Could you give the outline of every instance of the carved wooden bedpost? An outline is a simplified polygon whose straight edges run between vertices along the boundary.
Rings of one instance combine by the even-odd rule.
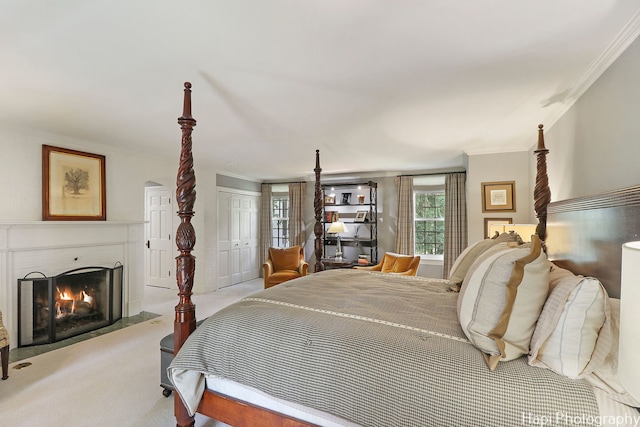
[[[315,238],[314,245],[316,262],[315,263],[314,272],[318,272],[323,270],[322,258],[323,250],[323,239],[322,210],[324,201],[322,197],[321,184],[321,180],[320,178],[322,170],[320,166],[319,151],[317,148],[316,153],[316,165],[314,170],[315,174],[315,188],[314,199],[315,223],[314,230]]]
[[[178,119],[182,132],[180,160],[177,179],[176,199],[179,207],[178,214],[181,220],[176,235],[176,243],[180,253],[176,258],[176,278],[179,291],[179,302],[175,309],[174,332],[174,355],[176,355],[187,338],[195,329],[195,306],[191,300],[195,267],[195,258],[191,253],[195,245],[196,239],[195,232],[191,220],[194,214],[193,209],[196,197],[195,186],[195,176],[193,168],[192,143],[191,135],[196,122],[191,115],[191,83],[184,82],[184,96],[183,115]],[[174,403],[174,411],[178,427],[194,426],[194,417],[189,416],[178,394],[175,392]]]
[[[546,236],[547,208],[550,202],[551,196],[550,187],[549,189],[546,161],[546,156],[550,150],[545,148],[543,129],[543,124],[538,125],[538,143],[537,148],[534,152],[536,156],[537,164],[537,169],[535,186],[534,191],[534,208],[539,222],[536,229],[536,233],[542,242],[545,242]]]

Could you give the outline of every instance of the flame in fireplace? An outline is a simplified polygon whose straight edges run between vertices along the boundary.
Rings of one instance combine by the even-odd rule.
[[[59,291],[59,289],[58,288],[58,293],[59,295],[58,299],[65,300],[71,300],[75,299],[70,295],[70,292],[66,290],[62,292]]]
[[[56,314],[56,318],[60,318],[72,315],[76,313],[77,307],[78,304],[91,309],[96,309],[96,303],[95,298],[82,289],[79,293],[75,293],[69,288],[60,289],[59,287],[56,287],[57,295],[55,306]]]

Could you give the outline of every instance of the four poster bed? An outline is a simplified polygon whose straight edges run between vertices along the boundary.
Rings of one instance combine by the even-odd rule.
[[[610,295],[619,296],[619,258],[583,257],[585,247],[604,248],[623,243],[633,232],[608,233],[608,242],[580,240],[578,251],[568,249],[567,238],[559,243],[553,239],[573,227],[573,213],[583,219],[584,208],[594,208],[589,201],[551,203],[546,171],[546,151],[541,125],[537,150],[537,173],[534,197],[539,224],[530,244],[521,244],[513,233],[471,245],[454,264],[451,276],[460,275],[459,282],[354,270],[322,270],[322,207],[319,152],[315,151],[315,273],[251,295],[211,316],[195,330],[195,308],[191,300],[195,261],[191,254],[196,238],[191,222],[196,191],[190,138],[195,121],[191,116],[191,85],[185,82],[184,115],[178,119],[182,129],[182,146],[177,182],[180,224],[176,238],[180,253],[177,259],[179,302],[175,310],[175,358],[168,371],[175,388],[175,412],[178,426],[193,426],[195,411],[233,426],[359,426],[498,425],[559,424],[557,414],[591,420],[606,414],[639,414],[630,406],[637,403],[601,370],[609,361],[615,341],[615,304],[610,301],[599,282],[572,274],[599,272]],[[582,339],[592,342],[590,349],[579,348],[580,362],[569,362],[550,350],[561,326],[557,318],[568,319],[569,301],[585,288],[599,309]],[[626,226],[640,228],[640,202],[625,204]],[[617,221],[617,208],[596,209],[609,221]],[[588,221],[581,230],[581,239],[588,239]],[[556,258],[559,264],[551,264],[544,250],[545,240],[550,259]],[[640,187],[627,191],[635,201]],[[601,374],[589,381],[587,374]],[[451,289],[462,284],[459,294]]]

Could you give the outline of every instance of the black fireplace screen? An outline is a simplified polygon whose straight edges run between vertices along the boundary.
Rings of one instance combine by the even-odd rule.
[[[113,268],[89,267],[71,270],[54,277],[30,278],[18,279],[18,347],[51,343],[110,325],[122,317],[123,266],[119,265]]]

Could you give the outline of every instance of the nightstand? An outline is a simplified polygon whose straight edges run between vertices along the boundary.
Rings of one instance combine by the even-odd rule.
[[[345,258],[325,258],[321,260],[324,265],[326,270],[332,269],[345,268],[351,268],[355,265],[353,261]]]

